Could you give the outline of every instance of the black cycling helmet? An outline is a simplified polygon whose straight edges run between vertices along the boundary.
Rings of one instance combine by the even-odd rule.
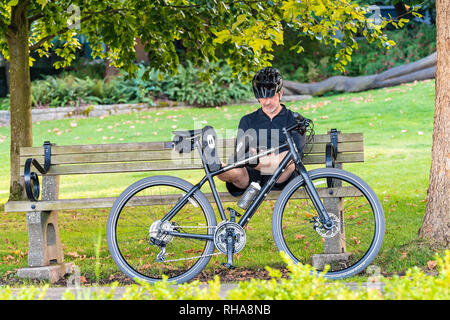
[[[252,83],[253,91],[256,99],[263,98],[268,98],[272,97],[281,90],[283,83],[281,75],[277,69],[270,67],[265,67],[257,72],[253,78]]]

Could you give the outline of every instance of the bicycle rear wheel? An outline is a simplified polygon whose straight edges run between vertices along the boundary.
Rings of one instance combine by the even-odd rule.
[[[360,178],[344,170],[332,168],[324,168],[310,171],[309,175],[318,192],[322,202],[335,223],[335,228],[327,230],[321,225],[317,212],[311,200],[306,193],[304,180],[301,176],[297,177],[284,188],[274,207],[273,220],[273,236],[278,249],[287,253],[294,262],[312,265],[319,271],[323,271],[325,264],[330,266],[326,277],[336,279],[352,276],[364,270],[376,256],[382,243],[384,234],[384,216],[382,206],[372,189]]]
[[[189,233],[207,235],[213,235],[216,221],[213,209],[204,194],[199,191],[195,192],[173,218],[169,221],[160,221],[193,186],[187,181],[172,176],[153,176],[141,180],[128,187],[116,200],[109,215],[107,227],[107,239],[109,250],[116,264],[128,277],[140,279],[149,282],[161,281],[164,274],[172,281],[179,283],[185,282],[196,276],[208,263],[214,250],[214,241],[187,238],[168,235],[163,231],[177,232],[185,235]]]

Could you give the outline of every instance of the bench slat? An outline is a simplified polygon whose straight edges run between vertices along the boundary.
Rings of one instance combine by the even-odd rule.
[[[61,210],[84,209],[107,208],[111,208],[116,198],[112,197],[107,198],[75,199],[63,199],[59,200],[31,202],[27,201],[13,201],[5,203],[5,212],[42,211]],[[166,196],[165,198],[148,196],[146,197],[138,197],[126,204],[128,205],[141,206],[145,205],[166,204],[175,204],[178,200],[178,195],[176,196]],[[333,188],[333,195],[329,195],[329,189],[323,188],[318,188],[319,195],[322,197],[357,197],[362,195],[353,187],[341,187],[337,188]],[[234,197],[227,192],[219,192],[219,195],[222,202],[237,202],[240,197]],[[281,191],[275,190],[270,192],[266,199],[267,200],[277,200]],[[297,199],[303,199],[307,198],[306,192],[302,191],[296,191],[294,198]],[[212,193],[207,193],[206,196],[210,202],[214,201]],[[35,205],[35,209],[32,209],[31,205]]]
[[[110,152],[121,152],[144,151],[155,151],[168,150],[165,147],[165,142],[140,142],[136,143],[125,143],[103,144],[83,145],[61,146],[52,146],[52,155],[61,154],[99,153]],[[345,134],[338,134],[338,142],[363,142],[363,133],[347,133]],[[44,151],[42,146],[37,147],[22,147],[20,150],[20,156],[28,156],[42,155]],[[330,142],[330,134],[318,134],[314,136],[314,143],[323,143]],[[217,145],[225,145],[233,148],[235,139],[233,138],[223,140],[222,143],[220,138]]]
[[[53,165],[64,164],[94,163],[113,162],[145,161],[160,160],[166,160],[187,159],[180,156],[179,152],[172,150],[164,150],[162,151],[143,151],[100,153],[68,154],[52,154],[51,160]],[[338,148],[339,152],[363,152],[363,142],[350,142],[346,143],[338,143]],[[305,150],[312,154],[324,154],[326,145],[327,144],[314,144],[312,149],[310,151],[311,145],[306,145]],[[233,153],[234,148],[219,149],[219,155],[225,152],[227,160]],[[187,155],[187,157],[195,159],[201,158],[196,150]],[[28,158],[28,156],[22,156],[19,160],[22,167]],[[44,162],[44,156],[37,156],[35,157],[40,163]]]
[[[162,171],[198,169],[203,169],[200,159],[193,159],[187,158],[178,160],[171,161],[135,162],[129,162],[94,164],[81,164],[69,165],[52,165],[46,175],[58,175],[81,174],[115,173],[124,172]],[[364,153],[346,153],[338,155],[335,162],[338,163],[364,162]],[[324,154],[320,155],[311,155],[309,154],[304,157],[303,162],[305,164],[322,164],[325,162],[325,158]],[[222,157],[222,161],[226,163],[227,159]],[[21,175],[23,175],[23,170],[21,170]],[[39,175],[41,173],[35,172]]]

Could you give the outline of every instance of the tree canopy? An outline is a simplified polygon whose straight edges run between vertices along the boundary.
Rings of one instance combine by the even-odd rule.
[[[57,68],[69,65],[75,57],[75,50],[81,46],[76,37],[80,33],[86,36],[93,50],[93,57],[107,58],[112,65],[124,69],[133,76],[136,70],[134,45],[136,38],[140,38],[150,56],[150,65],[162,71],[176,72],[179,60],[173,40],[180,40],[187,53],[187,58],[199,65],[216,60],[218,51],[225,55],[236,74],[245,79],[258,68],[269,65],[272,58],[272,46],[283,44],[283,24],[324,43],[340,47],[335,63],[336,68],[342,70],[351,59],[351,54],[358,47],[356,37],[362,35],[370,42],[375,42],[380,46],[390,47],[395,44],[386,37],[382,30],[389,20],[376,25],[370,18],[366,9],[348,0],[315,0],[301,1],[295,0],[267,1],[167,0],[5,0],[0,5],[0,47],[4,56],[9,57],[7,37],[23,20],[27,20],[29,31],[29,48],[38,52],[41,56],[46,55],[53,46],[52,40],[57,37],[65,43],[61,48],[56,48],[55,53],[62,59],[54,64]],[[290,49],[300,52],[306,49],[299,43]],[[21,13],[26,19],[19,19]]]

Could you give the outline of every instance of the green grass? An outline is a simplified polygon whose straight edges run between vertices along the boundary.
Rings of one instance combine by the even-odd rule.
[[[361,177],[374,189],[383,205],[386,218],[386,229],[385,240],[380,252],[373,264],[379,266],[384,274],[401,273],[411,266],[426,267],[428,261],[433,259],[435,253],[430,245],[419,239],[417,235],[423,219],[431,156],[434,104],[434,81],[424,81],[418,83],[360,93],[347,94],[288,103],[287,107],[315,120],[316,134],[326,133],[331,127],[346,132],[363,132],[365,144],[365,163],[345,165],[345,169]],[[238,105],[218,108],[206,108],[163,110],[97,118],[48,121],[33,124],[33,145],[40,146],[46,139],[59,145],[157,141],[168,141],[172,139],[171,131],[177,129],[190,129],[208,124],[214,127],[220,136],[236,131],[239,120],[242,116],[259,108],[255,105]],[[64,211],[59,213],[60,230],[66,261],[73,261],[80,267],[82,275],[93,281],[98,277],[104,281],[120,275],[107,250],[105,233],[108,209],[94,210]],[[266,203],[257,212],[247,229],[247,244],[235,261],[239,268],[258,270],[266,266],[279,267],[283,265],[272,239],[271,228],[271,203]],[[11,277],[15,269],[26,266],[28,245],[25,213],[5,213],[0,211],[0,279]],[[60,198],[72,198],[117,196],[130,184],[149,174],[143,173],[120,174],[61,177]],[[9,187],[9,127],[0,127],[0,206],[7,201]],[[161,172],[156,174],[172,174],[195,183],[201,178],[202,171],[185,172]],[[222,256],[213,258],[206,270],[212,273],[226,259]],[[224,183],[216,180],[220,191],[225,191]],[[99,231],[102,237],[99,253],[97,244]],[[367,274],[346,281],[365,279]],[[208,193],[208,185],[201,190]],[[98,261],[102,267],[98,271]]]

